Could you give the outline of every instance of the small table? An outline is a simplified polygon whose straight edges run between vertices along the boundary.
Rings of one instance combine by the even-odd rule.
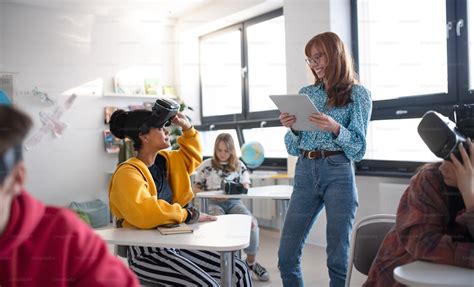
[[[411,263],[397,267],[394,271],[394,278],[399,282],[406,285],[416,287],[474,287],[474,270],[450,265],[438,264],[422,261],[416,261]]]
[[[204,212],[208,212],[208,199],[212,198],[219,199],[217,198],[226,199],[234,198],[245,199],[271,199],[275,200],[281,204],[280,208],[281,226],[283,226],[284,220],[288,207],[289,203],[293,190],[293,186],[289,185],[268,185],[270,186],[250,187],[247,194],[225,194],[223,190],[213,191],[206,191],[197,193],[195,197],[200,198],[201,202],[201,207]]]
[[[149,230],[142,230],[130,228],[111,228],[94,231],[105,241],[110,244],[166,248],[216,251],[221,254],[221,284],[226,287],[235,286],[233,283],[235,263],[235,252],[240,250],[249,246],[250,240],[251,217],[247,215],[233,214],[218,216],[217,221],[209,222],[203,222],[190,225],[193,229],[193,233],[170,235],[162,235],[157,229]]]

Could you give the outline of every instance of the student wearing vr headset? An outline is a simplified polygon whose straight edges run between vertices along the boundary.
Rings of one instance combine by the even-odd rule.
[[[123,227],[133,227],[143,229],[151,229],[164,224],[183,223],[194,223],[198,221],[214,221],[216,217],[201,213],[197,209],[188,206],[194,195],[191,188],[190,175],[198,167],[202,160],[200,136],[182,113],[178,112],[179,106],[176,102],[160,98],[155,104],[152,111],[138,110],[127,112],[119,110],[112,114],[110,122],[110,130],[117,137],[122,139],[126,137],[133,141],[136,155],[119,165],[112,177],[109,188],[109,195],[111,211]],[[143,281],[171,286],[219,286],[220,276],[220,256],[217,252],[162,248],[129,246],[128,257],[130,267]],[[237,258],[235,274],[237,279],[237,286],[252,286],[250,275],[245,263]],[[169,131],[165,128],[171,124],[180,125],[184,134],[178,138],[179,150],[169,150],[170,144]]]
[[[121,262],[108,252],[107,246],[94,232],[73,213],[66,209],[46,206],[32,197],[25,191],[26,175],[26,167],[22,158],[22,144],[32,124],[31,119],[22,112],[13,107],[0,105],[0,286],[139,286],[138,281],[132,272]]]
[[[458,116],[464,114],[463,118],[457,117],[457,128],[451,128],[455,125],[447,119],[439,116],[433,112],[427,112],[418,126],[418,131],[421,137],[434,153],[444,159],[442,162],[428,164],[422,167],[412,179],[401,199],[398,207],[395,225],[385,238],[369,271],[368,278],[363,286],[367,287],[378,286],[405,286],[395,281],[393,274],[395,267],[419,260],[436,263],[452,265],[474,269],[474,146],[469,137],[474,137],[474,117],[469,110],[474,108],[466,106]]]

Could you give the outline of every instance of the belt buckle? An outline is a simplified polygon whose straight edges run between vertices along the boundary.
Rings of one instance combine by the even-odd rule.
[[[307,156],[307,158],[312,160],[316,158],[316,155],[313,157],[312,158],[311,153],[314,151],[308,151]]]

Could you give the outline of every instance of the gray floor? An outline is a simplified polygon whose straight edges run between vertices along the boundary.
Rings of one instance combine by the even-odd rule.
[[[282,286],[279,272],[277,266],[277,253],[279,242],[279,232],[262,228],[261,227],[260,241],[261,239],[260,248],[257,260],[270,271],[270,281],[266,282],[260,282],[254,279],[254,286],[257,287],[263,286],[268,287],[273,287]],[[326,256],[324,248],[313,245],[306,245],[303,251],[303,257],[302,264],[305,286],[314,287],[325,286],[329,286],[329,279],[326,266]],[[361,286],[365,280],[366,277],[356,271],[353,271],[351,283],[351,286]]]

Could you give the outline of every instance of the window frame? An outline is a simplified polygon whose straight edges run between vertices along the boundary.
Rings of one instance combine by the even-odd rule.
[[[279,117],[279,113],[277,109],[264,111],[254,112],[249,112],[249,86],[248,75],[251,71],[246,70],[244,77],[241,78],[242,84],[242,112],[239,114],[235,114],[212,116],[203,116],[202,107],[200,111],[201,124],[208,125],[223,122],[229,122],[237,124],[242,121],[257,120],[264,120],[270,118],[274,119]],[[199,43],[203,39],[238,29],[241,33],[241,69],[246,69],[248,66],[248,56],[246,34],[246,29],[250,26],[275,18],[280,16],[284,16],[283,12],[283,8],[280,8],[261,15],[207,34],[199,37]],[[199,68],[199,94],[201,107],[203,106],[202,81],[201,72]]]
[[[374,101],[371,120],[385,120],[394,119],[417,118],[422,117],[428,110],[435,110],[452,119],[452,105],[456,104],[473,103],[474,100],[472,96],[473,90],[469,91],[469,65],[459,63],[468,63],[468,30],[467,7],[466,0],[458,0],[454,1],[446,0],[446,24],[451,23],[452,28],[449,32],[449,38],[447,39],[448,85],[448,92],[426,95],[418,95],[394,99]],[[356,174],[374,176],[405,177],[410,177],[416,172],[417,168],[426,162],[381,160],[374,160],[364,159],[356,164]],[[358,2],[361,0],[351,0],[351,32],[352,50],[356,71],[359,72],[358,9]],[[456,23],[458,19],[464,19],[464,26],[459,36],[456,35]]]

